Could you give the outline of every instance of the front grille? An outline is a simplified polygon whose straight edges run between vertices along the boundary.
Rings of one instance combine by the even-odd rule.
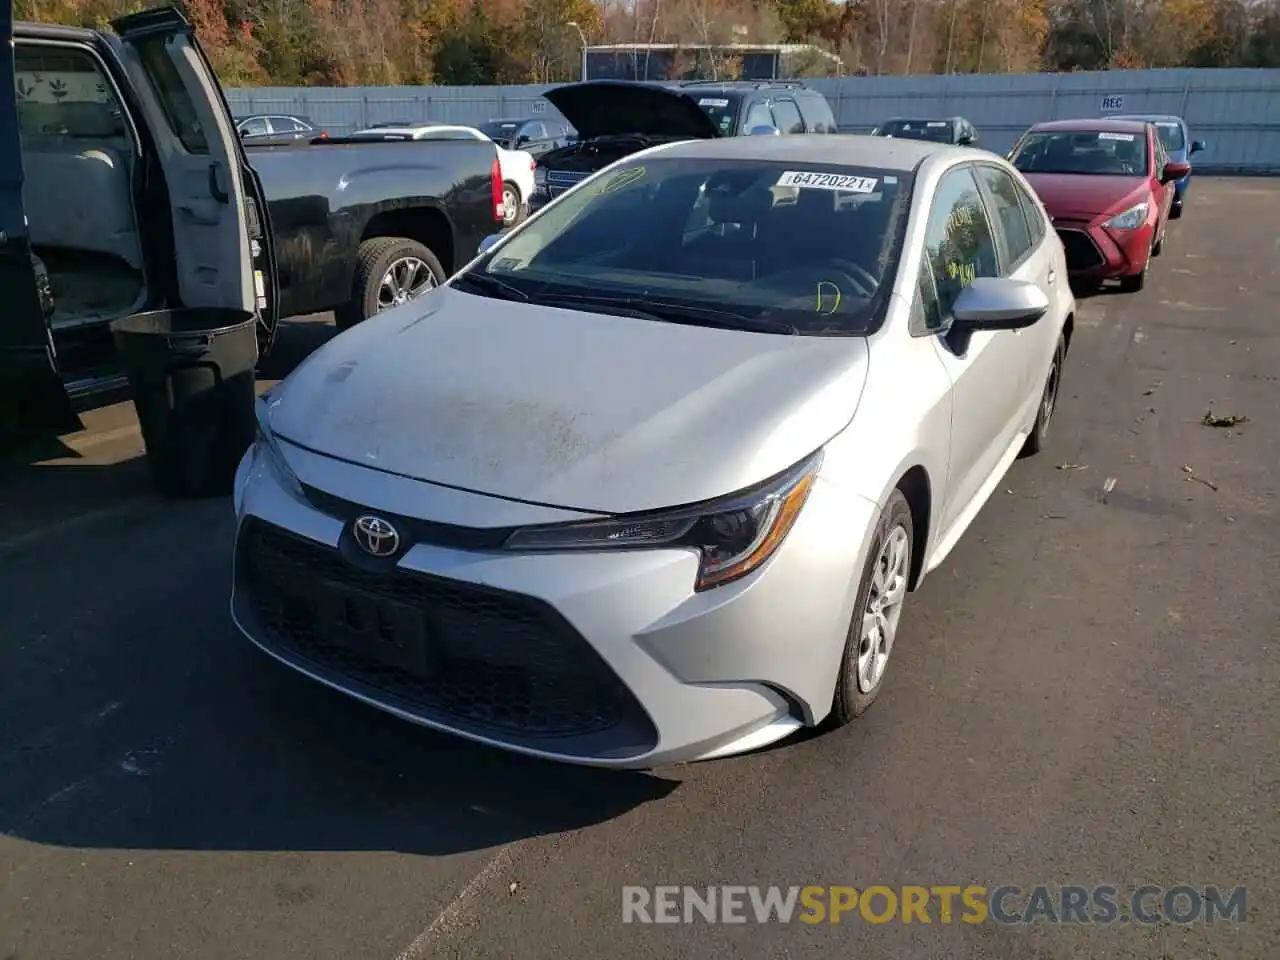
[[[1058,229],[1057,232],[1063,244],[1068,270],[1084,270],[1102,265],[1105,260],[1092,238],[1085,232],[1073,229]]]
[[[566,191],[591,176],[591,172],[571,171],[560,171],[548,170],[546,177],[546,182],[549,194],[554,197]]]
[[[398,569],[364,570],[345,559],[339,551],[298,537],[252,518],[242,526],[237,546],[237,602],[252,613],[255,637],[287,659],[374,700],[453,727],[548,749],[547,739],[583,741],[556,748],[562,752],[620,756],[646,753],[656,742],[656,733],[639,703],[588,643],[550,606],[534,598]]]

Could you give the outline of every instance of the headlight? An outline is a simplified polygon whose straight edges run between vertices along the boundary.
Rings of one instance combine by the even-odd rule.
[[[278,442],[272,433],[269,424],[268,406],[264,396],[258,399],[256,404],[257,424],[256,445],[275,477],[288,492],[298,498],[303,499],[305,495],[301,484],[279,448]]]
[[[594,551],[664,547],[687,548],[699,552],[700,564],[694,590],[702,591],[738,580],[760,567],[776,550],[791,529],[814,484],[823,457],[820,450],[785,473],[747,491],[696,506],[640,515],[619,516],[605,520],[524,528],[514,532],[503,546],[511,551]]]
[[[1145,222],[1148,212],[1148,203],[1143,201],[1107,221],[1104,226],[1108,228],[1125,230],[1137,228]]]

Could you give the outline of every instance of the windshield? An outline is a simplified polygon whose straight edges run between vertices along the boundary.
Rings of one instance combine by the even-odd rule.
[[[506,141],[516,136],[520,123],[512,121],[494,121],[481,125],[479,129],[490,138],[496,141]]]
[[[1137,133],[1102,131],[1053,131],[1028,133],[1018,145],[1010,161],[1022,173],[1130,176],[1146,176],[1148,165],[1146,136]]]
[[[780,332],[814,335],[866,335],[879,326],[893,284],[910,197],[910,174],[843,165],[722,160],[653,158],[609,170],[563,196],[455,281],[464,290],[570,306],[573,297],[593,299],[583,310],[606,302],[663,320],[758,329],[765,323],[794,327]]]
[[[1170,121],[1158,121],[1154,124],[1161,142],[1166,152],[1173,153],[1183,150],[1185,145],[1184,135],[1180,124]]]
[[[726,96],[719,94],[703,96],[697,96],[697,104],[716,126],[720,135],[725,136],[732,135],[739,104],[739,98]]]
[[[947,121],[903,120],[894,120],[886,123],[877,130],[879,136],[920,140],[943,143],[950,143],[952,139],[951,123]]]

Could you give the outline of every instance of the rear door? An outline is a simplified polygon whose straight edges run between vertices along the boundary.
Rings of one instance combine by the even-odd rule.
[[[0,290],[4,291],[6,302],[0,317],[0,446],[8,430],[18,427],[63,431],[77,429],[78,422],[58,371],[49,322],[52,303],[48,295],[47,278],[32,256],[22,192],[24,175],[15,88],[12,3],[5,3],[5,14],[0,19],[0,66],[7,89],[0,99]]]
[[[170,195],[179,294],[185,307],[232,307],[257,314],[260,354],[266,354],[273,341],[278,319],[275,261],[267,207],[260,179],[249,164],[220,85],[187,20],[174,8],[158,8],[120,18],[111,23],[120,39],[119,52],[143,106],[156,143]]]

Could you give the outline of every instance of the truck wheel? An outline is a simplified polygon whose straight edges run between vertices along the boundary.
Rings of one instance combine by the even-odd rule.
[[[522,201],[519,187],[508,181],[503,183],[503,228],[512,228],[524,219],[528,212],[527,205]]]
[[[335,322],[339,330],[344,330],[387,309],[420,297],[446,280],[447,275],[437,257],[425,246],[415,241],[399,237],[380,237],[364,241],[359,247],[351,300],[335,311]]]

